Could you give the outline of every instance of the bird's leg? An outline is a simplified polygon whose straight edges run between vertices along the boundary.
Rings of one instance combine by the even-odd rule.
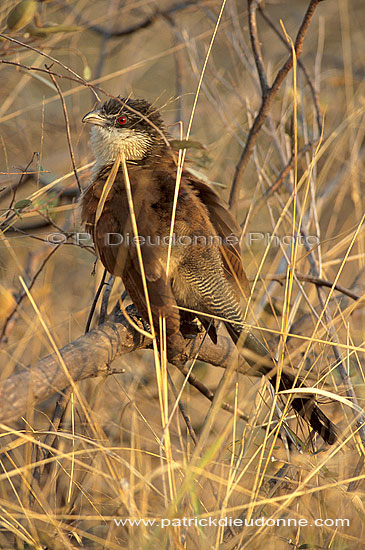
[[[180,331],[185,339],[189,339],[190,340],[194,338],[198,335],[203,331],[203,327],[197,320],[196,316],[190,312],[185,311],[181,310],[180,313]]]
[[[168,361],[178,367],[183,367],[189,359],[189,354],[187,350],[187,344],[181,332],[179,332],[172,334],[167,335],[167,357]]]

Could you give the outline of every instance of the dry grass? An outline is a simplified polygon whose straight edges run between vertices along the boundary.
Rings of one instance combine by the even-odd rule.
[[[67,409],[64,422],[38,486],[33,473],[55,405],[55,398],[27,410],[20,421],[1,427],[0,460],[0,548],[15,548],[164,548],[209,549],[302,548],[361,549],[364,541],[364,473],[361,461],[365,451],[351,409],[345,400],[319,398],[323,410],[339,426],[339,443],[327,449],[318,441],[298,452],[266,428],[268,419],[276,419],[272,396],[265,381],[232,374],[224,398],[250,417],[247,423],[209,403],[193,388],[186,387],[181,398],[200,441],[195,449],[178,409],[170,416],[176,401],[163,366],[157,378],[152,351],[140,351],[118,360],[125,374],[81,382]],[[317,91],[324,122],[323,138],[298,158],[297,175],[292,169],[276,193],[263,200],[263,194],[276,180],[295,149],[295,134],[298,150],[317,136],[318,129],[310,89],[298,66],[295,96],[291,71],[275,100],[245,174],[237,212],[245,230],[243,254],[248,274],[255,282],[247,322],[270,330],[262,334],[282,353],[277,334],[298,334],[287,339],[290,362],[308,377],[307,385],[347,398],[334,353],[335,342],[361,406],[364,398],[364,332],[363,301],[355,301],[334,290],[325,289],[321,304],[316,286],[288,278],[284,286],[264,276],[287,273],[287,257],[298,272],[308,274],[315,264],[321,277],[348,288],[360,296],[364,291],[364,248],[362,174],[364,124],[363,109],[361,0],[321,2],[310,26],[301,58]],[[84,26],[82,31],[53,33],[42,39],[26,35],[24,29],[8,35],[45,52],[112,94],[134,94],[162,106],[164,119],[171,125],[182,119],[186,131],[203,64],[221,5],[213,0],[171,14],[174,21],[158,16],[152,25],[124,37],[104,38],[88,27],[123,28],[141,21],[154,10],[153,2],[90,1],[40,3],[40,19],[47,23]],[[28,283],[54,246],[45,239],[58,228],[36,225],[46,217],[69,232],[79,227],[75,199],[60,192],[76,190],[60,98],[48,74],[2,64],[0,97],[1,145],[0,213],[3,221],[10,204],[17,209],[13,224],[28,234],[8,229],[0,235],[0,321],[3,326],[22,288],[19,276]],[[235,167],[261,99],[258,80],[249,41],[246,4],[227,2],[202,83],[190,135],[206,145],[206,151],[189,151],[197,169],[222,185],[219,190],[227,200]],[[93,251],[65,243],[46,262],[30,291],[39,313],[26,296],[6,329],[0,350],[2,380],[54,350],[49,333],[59,347],[83,334],[88,312],[103,271],[99,263],[93,276]],[[248,526],[231,538],[224,527],[117,527],[114,518],[208,517],[308,519],[309,526],[270,527]],[[87,132],[80,119],[96,102],[89,88],[67,79],[57,79],[66,101],[75,160],[82,186],[86,186],[89,169],[79,170],[91,161]],[[265,67],[270,82],[289,54],[258,14],[258,27]],[[278,26],[280,18],[293,39],[308,2],[267,2],[266,11]],[[2,40],[0,59],[40,68],[52,63],[33,50]],[[320,244],[309,253],[303,243],[292,249],[283,238],[300,229],[307,235],[319,237]],[[220,387],[222,372],[199,362],[193,371],[210,388]],[[314,526],[314,518],[349,518],[350,527]],[[309,431],[293,417],[287,424],[304,441]],[[7,14],[16,2],[5,0],[0,8],[3,33]],[[270,244],[256,235],[275,232],[282,240]],[[32,160],[33,177],[20,181],[19,174]],[[178,391],[184,381],[179,371],[169,370]],[[116,282],[109,304],[114,304],[123,287]],[[69,76],[67,70],[54,64],[51,70]],[[173,136],[179,138],[179,125],[169,128]],[[20,199],[33,200],[21,210]],[[15,185],[14,201],[8,187]],[[297,201],[293,208],[294,182]]]

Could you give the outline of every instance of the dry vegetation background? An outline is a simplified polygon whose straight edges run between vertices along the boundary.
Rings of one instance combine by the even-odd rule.
[[[211,403],[187,384],[181,399],[201,443],[197,452],[179,410],[174,410],[167,436],[162,427],[163,397],[159,393],[152,351],[144,350],[120,357],[113,365],[126,373],[82,381],[71,399],[59,433],[46,464],[40,451],[55,407],[56,395],[33,408],[31,395],[22,419],[1,425],[0,454],[0,548],[171,548],[191,549],[236,548],[364,548],[364,437],[347,402],[321,397],[322,408],[339,428],[340,441],[328,449],[318,440],[299,450],[265,430],[273,400],[266,381],[234,375],[224,399],[232,405],[234,414],[215,407],[215,416],[206,418]],[[181,119],[186,130],[204,61],[221,6],[216,0],[179,3],[119,0],[41,2],[27,27],[9,30],[6,20],[16,2],[5,0],[0,5],[1,32],[40,51],[3,39],[0,43],[1,78],[0,99],[1,142],[0,205],[0,283],[1,381],[54,351],[44,324],[59,348],[81,336],[103,271],[99,263],[93,273],[94,251],[74,245],[72,236],[58,248],[46,241],[49,233],[78,230],[77,193],[60,96],[47,71],[26,70],[18,65],[51,70],[65,77],[75,77],[67,69],[39,54],[48,54],[91,83],[111,93],[146,98],[161,107],[172,136],[179,139]],[[270,246],[263,239],[249,243],[249,234],[275,232],[280,237],[293,234],[293,168],[280,178],[294,151],[293,108],[297,104],[298,168],[297,225],[301,219],[301,233],[319,237],[320,244],[311,251],[302,244],[298,245],[295,271],[335,282],[362,297],[364,278],[363,194],[361,190],[364,127],[362,77],[364,12],[363,1],[329,0],[319,3],[305,39],[301,59],[317,93],[324,131],[318,150],[318,124],[310,87],[300,66],[297,71],[297,97],[293,92],[293,72],[289,73],[273,103],[243,177],[235,210],[244,229],[243,256],[251,280],[259,270],[261,279],[255,283],[248,322],[274,331],[266,336],[277,347],[277,332],[283,328],[283,313],[289,316],[288,331],[306,338],[290,338],[291,363],[308,375],[307,385],[345,397],[352,383],[361,407],[364,396],[363,347],[364,340],[363,303],[339,291],[316,286],[307,281],[295,282],[289,297],[284,282],[272,281],[268,275],[286,276],[290,245]],[[210,55],[193,120],[192,137],[206,147],[188,151],[196,169],[218,185],[219,192],[228,200],[236,166],[261,102],[260,85],[250,45],[246,2],[228,0]],[[246,527],[233,533],[223,527],[117,527],[113,518],[185,517],[306,518],[311,525],[315,518],[349,518],[351,527]],[[82,187],[87,184],[92,157],[88,144],[88,129],[81,124],[81,117],[95,105],[95,97],[85,84],[56,76],[66,104],[74,156]],[[257,19],[265,71],[270,84],[289,52],[259,12]],[[294,40],[309,1],[266,1],[265,13],[284,37],[279,20]],[[193,371],[212,391],[219,386],[223,371],[198,361]],[[288,424],[303,442],[309,430],[288,412]],[[159,389],[166,391],[169,415],[177,399],[164,378]],[[182,386],[183,376],[173,367],[168,368],[178,392]],[[334,343],[349,377],[346,384],[340,375]],[[39,313],[24,294],[19,276],[29,287]],[[110,299],[111,307],[124,288],[116,281]],[[36,474],[37,460],[43,466],[39,480]],[[264,195],[276,181],[277,191]],[[238,410],[248,415],[248,421],[241,420]],[[34,174],[22,177],[25,168]]]

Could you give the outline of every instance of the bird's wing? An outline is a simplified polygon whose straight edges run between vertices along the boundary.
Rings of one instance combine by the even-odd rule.
[[[125,287],[133,302],[144,318],[148,320],[148,311],[146,294],[146,290],[143,281],[143,271],[145,276],[148,298],[154,322],[155,328],[159,330],[159,316],[168,319],[166,330],[169,337],[174,334],[180,332],[180,317],[175,298],[172,291],[171,285],[166,275],[165,267],[161,262],[161,253],[159,245],[155,244],[151,246],[143,244],[140,248],[142,259],[143,269],[139,258],[137,247],[133,246],[129,247],[127,258],[122,277]],[[142,238],[156,235],[156,226],[157,220],[154,219],[154,212],[152,212],[149,204],[143,203],[140,207],[137,222],[139,236]]]
[[[143,273],[145,278],[149,303],[156,330],[158,329],[160,316],[170,319],[167,328],[168,336],[179,332],[180,326],[180,317],[170,284],[168,283],[165,270],[160,260],[161,253],[158,245],[144,245],[140,247],[142,258],[143,270],[140,263],[137,246],[133,241],[134,235],[128,203],[125,191],[116,185],[111,190],[104,205],[102,213],[94,228],[95,213],[100,199],[100,191],[105,183],[102,179],[99,185],[97,181],[85,194],[82,199],[82,218],[86,225],[86,229],[92,234],[98,254],[105,268],[111,273],[122,278],[125,287],[131,299],[142,316],[148,321],[149,319],[145,288],[143,281]],[[138,236],[142,239],[154,238],[158,224],[155,212],[149,207],[152,202],[147,190],[139,193],[137,188],[137,194],[134,198],[134,208],[138,231]],[[122,177],[119,173],[117,178]]]
[[[211,221],[218,234],[222,239],[222,243],[220,248],[226,276],[233,283],[241,298],[243,297],[247,300],[250,294],[250,286],[243,267],[240,248],[239,244],[240,230],[239,226],[229,211],[228,207],[209,185],[191,175],[186,173],[186,176],[190,184],[208,210]]]
[[[158,333],[160,328],[159,321],[160,317],[168,320],[166,327],[166,333],[168,338],[180,332],[180,317],[176,302],[172,292],[171,286],[166,279],[165,273],[162,273],[160,277],[153,280],[152,281],[146,277],[146,283],[148,298],[147,302],[145,290],[138,260],[129,256],[123,274],[123,283],[131,299],[139,312],[146,321],[149,321],[149,315],[148,304],[149,304],[155,328]],[[148,264],[144,261],[144,268],[148,268]]]

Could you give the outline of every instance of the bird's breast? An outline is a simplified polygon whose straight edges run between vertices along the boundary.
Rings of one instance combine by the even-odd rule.
[[[171,232],[171,223],[175,189],[175,180],[173,176],[161,171],[148,169],[138,166],[129,166],[128,170],[133,199],[133,216],[126,192],[123,173],[118,172],[114,183],[100,209],[104,189],[109,171],[105,168],[84,193],[82,199],[82,221],[86,224],[86,228],[92,235],[99,255],[104,265],[110,272],[122,275],[122,261],[126,261],[129,256],[137,257],[137,248],[140,247],[144,262],[157,262],[171,281],[180,303],[187,303],[189,296],[189,287],[181,267],[189,262],[197,266],[205,257],[207,262],[213,263],[218,260],[216,234],[211,224],[206,208],[196,195],[186,185],[182,184],[179,195],[173,228]],[[134,228],[133,217],[137,225],[137,236]],[[99,217],[95,225],[97,211]]]

